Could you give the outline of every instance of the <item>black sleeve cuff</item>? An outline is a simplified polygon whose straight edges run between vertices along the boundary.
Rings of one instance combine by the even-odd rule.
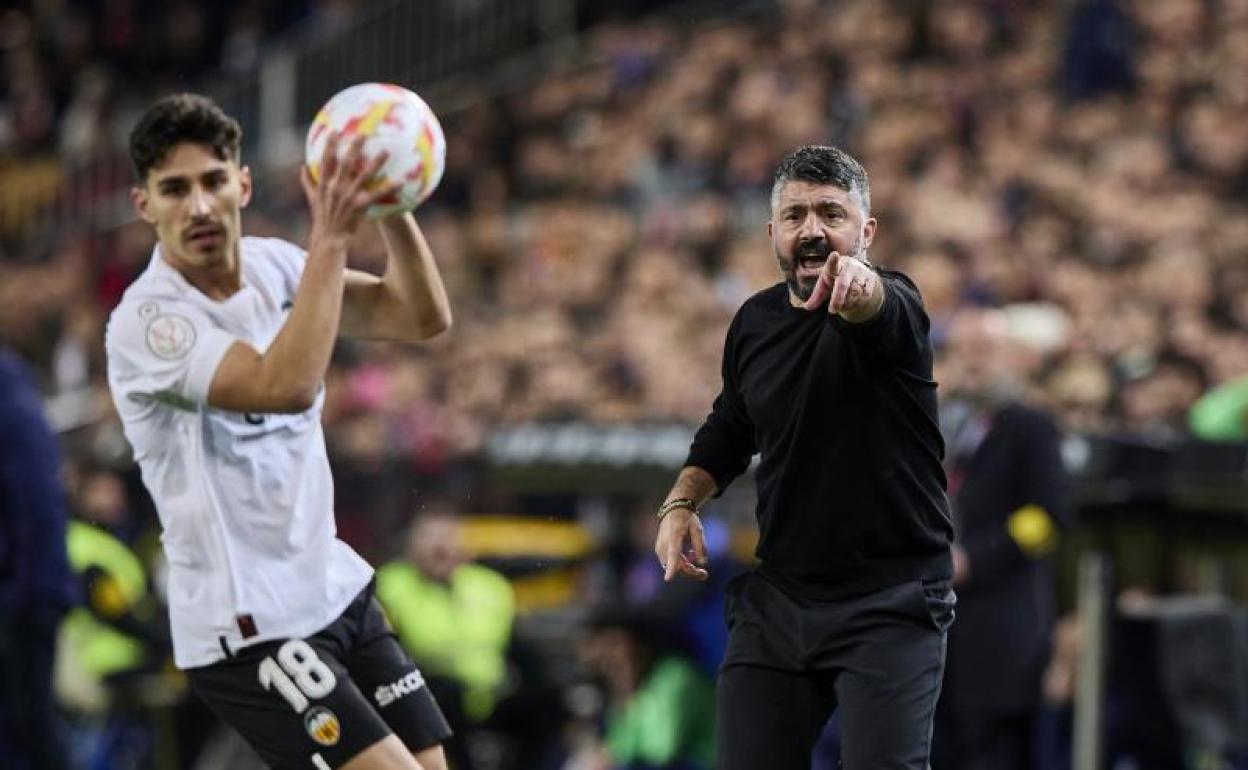
[[[901,300],[898,295],[899,287],[883,273],[879,275],[884,291],[884,299],[880,309],[876,315],[866,321],[858,323],[851,322],[838,315],[833,317],[840,328],[850,334],[854,339],[869,343],[878,341],[888,336],[890,331],[897,325]]]
[[[717,463],[703,454],[691,451],[681,467],[696,467],[708,473],[714,481],[716,488],[712,496],[714,498],[719,498],[734,479],[739,475],[741,471],[728,468],[722,463]]]

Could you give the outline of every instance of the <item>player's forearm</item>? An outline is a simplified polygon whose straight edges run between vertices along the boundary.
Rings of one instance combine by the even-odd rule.
[[[700,507],[715,493],[717,488],[715,480],[710,473],[700,467],[692,466],[683,467],[664,502],[682,498],[692,500],[696,506]]]
[[[452,321],[449,299],[433,254],[413,216],[408,213],[383,219],[379,226],[388,257],[386,270],[382,278],[382,291],[379,296],[380,306],[376,310],[375,323],[387,332],[386,336],[399,339],[427,339],[448,329]]]
[[[290,314],[282,329],[263,356],[263,377],[275,391],[292,396],[305,405],[310,405],[325,375],[333,350],[340,320],[347,249],[346,238],[341,236],[323,237],[313,233],[306,263]]]

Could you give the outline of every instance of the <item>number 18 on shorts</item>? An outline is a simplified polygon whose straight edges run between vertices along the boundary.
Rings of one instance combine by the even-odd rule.
[[[253,645],[223,661],[187,671],[193,689],[225,723],[236,729],[270,766],[278,770],[333,770],[392,732],[414,752],[441,742],[451,735],[448,725],[424,683],[423,677],[390,634],[379,635],[365,644],[343,645],[331,626],[314,637]]]

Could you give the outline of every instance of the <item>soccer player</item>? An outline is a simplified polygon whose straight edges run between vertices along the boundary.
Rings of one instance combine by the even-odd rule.
[[[241,212],[253,194],[250,170],[240,162],[241,127],[203,95],[179,94],[160,100],[140,120],[130,136],[130,153],[137,179],[131,195],[139,217],[153,226],[158,240],[150,262],[112,313],[106,333],[108,376],[114,401],[162,523],[175,663],[186,671],[193,690],[274,768],[297,770],[445,770],[441,744],[450,730],[418,671],[399,646],[373,596],[373,570],[334,534],[333,487],[320,420],[324,377],[337,335],[410,341],[432,337],[450,326],[450,306],[432,254],[410,213],[379,221],[389,263],[382,278],[347,269],[347,246],[369,207],[395,191],[367,184],[386,157],[364,157],[361,138],[329,137],[318,184],[301,173],[312,221],[307,252],[285,241],[241,236]]]
[[[726,604],[730,636],[717,687],[717,765],[720,770],[796,770],[810,767],[812,748],[834,708],[840,706],[845,770],[925,770],[944,660],[946,630],[953,615],[951,537],[927,319],[917,289],[903,274],[870,266],[866,255],[876,231],[866,172],[856,160],[835,147],[799,147],[776,171],[768,230],[784,281],[754,295],[741,306],[728,331],[722,366],[723,386],[663,507],[655,549],[667,577],[706,578],[706,549],[697,509],[747,468],[754,453],[761,455],[757,473],[760,567],[730,582]]]

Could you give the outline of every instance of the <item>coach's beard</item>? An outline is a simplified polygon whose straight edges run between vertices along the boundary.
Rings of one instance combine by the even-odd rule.
[[[781,255],[779,249],[774,250],[786,284],[792,294],[796,296],[804,302],[810,298],[818,281],[818,275],[808,279],[799,278],[797,271],[799,263],[804,259],[815,258],[825,261],[831,253],[831,248],[827,241],[822,240],[805,246],[799,246],[790,260]],[[865,261],[867,257],[863,240],[860,236],[855,245],[851,257]]]

